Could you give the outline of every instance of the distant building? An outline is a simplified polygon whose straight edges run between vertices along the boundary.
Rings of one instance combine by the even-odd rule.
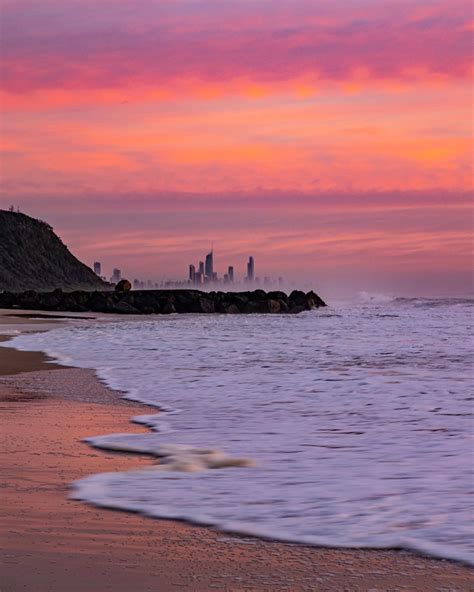
[[[198,273],[204,276],[205,272],[204,267],[204,263],[205,262],[201,261],[199,263]]]
[[[95,274],[100,277],[101,275],[101,263],[97,261],[95,261],[93,266]]]
[[[205,262],[205,276],[210,280],[214,280],[213,261],[213,251],[212,251],[206,255]]]
[[[254,278],[254,260],[253,256],[250,256],[248,261],[247,268],[247,280],[249,283],[253,282]]]
[[[233,266],[229,266],[228,269],[228,274],[227,272],[228,280],[231,283],[235,282],[234,281],[234,268]]]
[[[190,264],[189,267],[189,281],[194,284],[195,282],[196,275],[195,266],[192,264]]]
[[[114,268],[113,271],[110,281],[115,284],[122,280],[121,271],[121,270],[117,268]]]

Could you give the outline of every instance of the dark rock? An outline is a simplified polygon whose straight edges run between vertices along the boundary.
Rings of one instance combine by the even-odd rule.
[[[312,308],[325,307],[327,306],[325,302],[313,291],[311,291],[306,294],[306,296],[308,303]]]
[[[89,301],[89,307],[91,311],[100,312],[107,312],[107,293],[100,292],[94,291],[96,292],[92,292]]]
[[[201,298],[199,300],[199,304],[200,310],[199,312],[208,314],[210,313],[214,313],[215,311],[215,303],[211,300],[208,298]]]
[[[261,306],[260,302],[250,301],[244,306],[244,307],[242,311],[243,313],[248,314],[252,314],[261,312]]]
[[[240,309],[235,305],[237,304],[226,304],[228,305],[224,305],[224,309],[223,312],[225,312],[227,314],[238,314],[240,313]]]
[[[71,293],[67,294],[64,294],[57,305],[56,310],[62,311],[81,312],[85,312],[89,310],[87,304],[88,300],[80,294],[76,293]]]
[[[249,301],[248,295],[237,293],[230,293],[226,295],[226,304],[232,304],[236,306],[239,310],[239,312],[243,312],[244,308]]]
[[[326,305],[317,294],[312,291],[306,294],[300,291],[293,291],[289,298],[282,292],[275,291],[267,294],[262,289],[252,292],[230,293],[218,292],[204,293],[197,290],[144,290],[120,292],[104,291],[89,292],[82,290],[67,292],[58,289],[51,292],[44,293],[31,290],[20,293],[0,292],[0,307],[11,308],[20,308],[36,310],[115,313],[124,314],[150,314],[199,313],[210,314],[215,313],[236,314],[240,313],[251,314],[257,313],[272,314],[289,312],[294,314]]]
[[[271,299],[286,302],[288,301],[288,297],[287,294],[281,291],[270,291],[272,292],[268,292],[267,297]]]
[[[62,291],[55,290],[54,292],[46,293],[39,294],[36,307],[40,310],[59,310],[59,305],[62,299]],[[25,305],[24,308],[28,308]]]
[[[17,295],[14,294],[8,291],[3,291],[5,292],[0,292],[0,308],[9,308],[13,306],[17,300]]]
[[[289,301],[294,305],[303,305],[307,303],[306,295],[303,291],[295,290],[294,289],[289,296]]]
[[[160,304],[160,313],[163,314],[172,314],[177,312],[174,303],[170,300],[172,299],[164,299]]]
[[[190,292],[182,291],[184,292],[174,294],[174,305],[178,313],[200,312],[199,298],[200,297],[193,292]]]
[[[138,314],[141,312],[140,311],[130,304],[124,301],[121,301],[113,305],[111,312],[121,314]]]
[[[281,310],[280,302],[277,300],[271,299],[267,301],[267,312],[271,314],[275,314],[280,312]]]
[[[296,305],[292,307],[291,307],[288,312],[291,314],[298,314],[307,310],[307,309],[305,306],[301,305]]]
[[[36,304],[38,298],[38,294],[37,292],[32,290],[29,290],[22,293],[20,302],[21,302],[22,307],[27,308],[33,308],[34,310],[35,302]]]

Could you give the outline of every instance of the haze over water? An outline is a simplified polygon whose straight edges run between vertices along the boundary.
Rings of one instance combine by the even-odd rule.
[[[111,387],[125,391],[128,397],[162,407],[166,412],[141,418],[156,428],[151,434],[98,435],[92,441],[99,446],[161,454],[169,444],[201,449],[218,448],[231,457],[253,458],[257,466],[186,472],[151,469],[91,476],[78,483],[77,495],[95,504],[140,511],[155,517],[182,518],[228,530],[321,545],[415,548],[435,555],[473,561],[471,522],[472,465],[471,461],[473,364],[470,331],[473,319],[473,300],[398,299],[390,302],[339,306],[292,316],[184,315],[61,328],[41,335],[20,335],[12,344],[21,349],[42,349],[73,365],[95,369]],[[185,463],[193,459],[187,448],[177,448]]]

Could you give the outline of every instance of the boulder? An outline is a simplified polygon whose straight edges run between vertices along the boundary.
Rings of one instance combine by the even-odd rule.
[[[281,291],[269,291],[267,295],[268,298],[281,301],[286,302],[288,301],[288,297],[286,293]]]
[[[225,312],[227,314],[239,314],[240,312],[239,308],[234,304],[225,304],[223,307],[223,312]]]
[[[53,311],[55,310],[59,310],[58,308],[63,296],[62,291],[55,290],[54,292],[47,293],[43,293],[38,295],[38,308],[42,310],[49,310]]]
[[[20,302],[21,302],[22,307],[29,309],[33,309],[34,310],[38,303],[38,292],[31,290],[29,290],[22,293]]]
[[[160,302],[159,303],[159,312],[162,314],[172,314],[177,312],[174,303],[173,303],[171,298],[162,298]]]
[[[123,301],[119,301],[112,306],[111,311],[111,312],[119,314],[140,314],[140,311],[136,308],[127,302]]]
[[[89,300],[89,307],[91,311],[96,312],[107,312],[107,293],[96,291],[91,293]]]
[[[297,290],[293,290],[289,296],[289,300],[291,304],[304,306],[306,304],[307,300],[306,295],[303,291]]]
[[[0,292],[0,308],[10,308],[14,305],[17,300],[17,295],[14,294],[8,291],[3,291],[5,292]]]
[[[309,291],[306,295],[308,303],[311,307],[312,308],[324,307],[327,306],[325,302],[313,291]]]
[[[244,307],[242,311],[243,313],[248,314],[252,314],[261,312],[261,302],[249,301]]]
[[[132,289],[132,285],[127,279],[123,279],[117,283],[115,287],[115,291],[118,292],[128,292]]]
[[[267,301],[267,309],[268,313],[273,314],[275,314],[281,312],[280,302],[277,300],[271,299]]]
[[[200,309],[199,312],[208,314],[210,313],[214,313],[215,311],[215,302],[208,298],[200,298],[199,301],[199,305]]]

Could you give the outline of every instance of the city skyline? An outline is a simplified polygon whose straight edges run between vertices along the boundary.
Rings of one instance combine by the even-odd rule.
[[[176,287],[203,288],[224,285],[230,290],[233,286],[260,287],[282,287],[284,282],[283,277],[274,278],[267,275],[260,277],[255,275],[255,262],[253,256],[249,256],[245,267],[246,271],[240,276],[236,274],[234,265],[228,265],[227,270],[220,275],[214,268],[214,251],[213,246],[203,261],[199,261],[197,268],[195,264],[189,264],[187,279],[176,279],[163,277],[159,280],[149,278],[144,279],[136,277],[133,273],[129,277],[134,289],[152,289]],[[114,285],[124,278],[121,269],[114,267],[110,278],[102,274],[103,268],[101,261],[94,261],[93,266],[94,273]]]
[[[227,265],[227,272],[222,273],[220,278],[218,272],[214,270],[214,247],[211,245],[211,250],[205,257],[205,261],[199,261],[197,268],[192,262],[189,266],[188,271],[188,281],[191,285],[196,286],[210,285],[218,283],[233,284],[236,278],[234,265]],[[254,280],[254,260],[253,256],[249,256],[247,264],[247,274],[242,279],[243,283],[251,284]]]

